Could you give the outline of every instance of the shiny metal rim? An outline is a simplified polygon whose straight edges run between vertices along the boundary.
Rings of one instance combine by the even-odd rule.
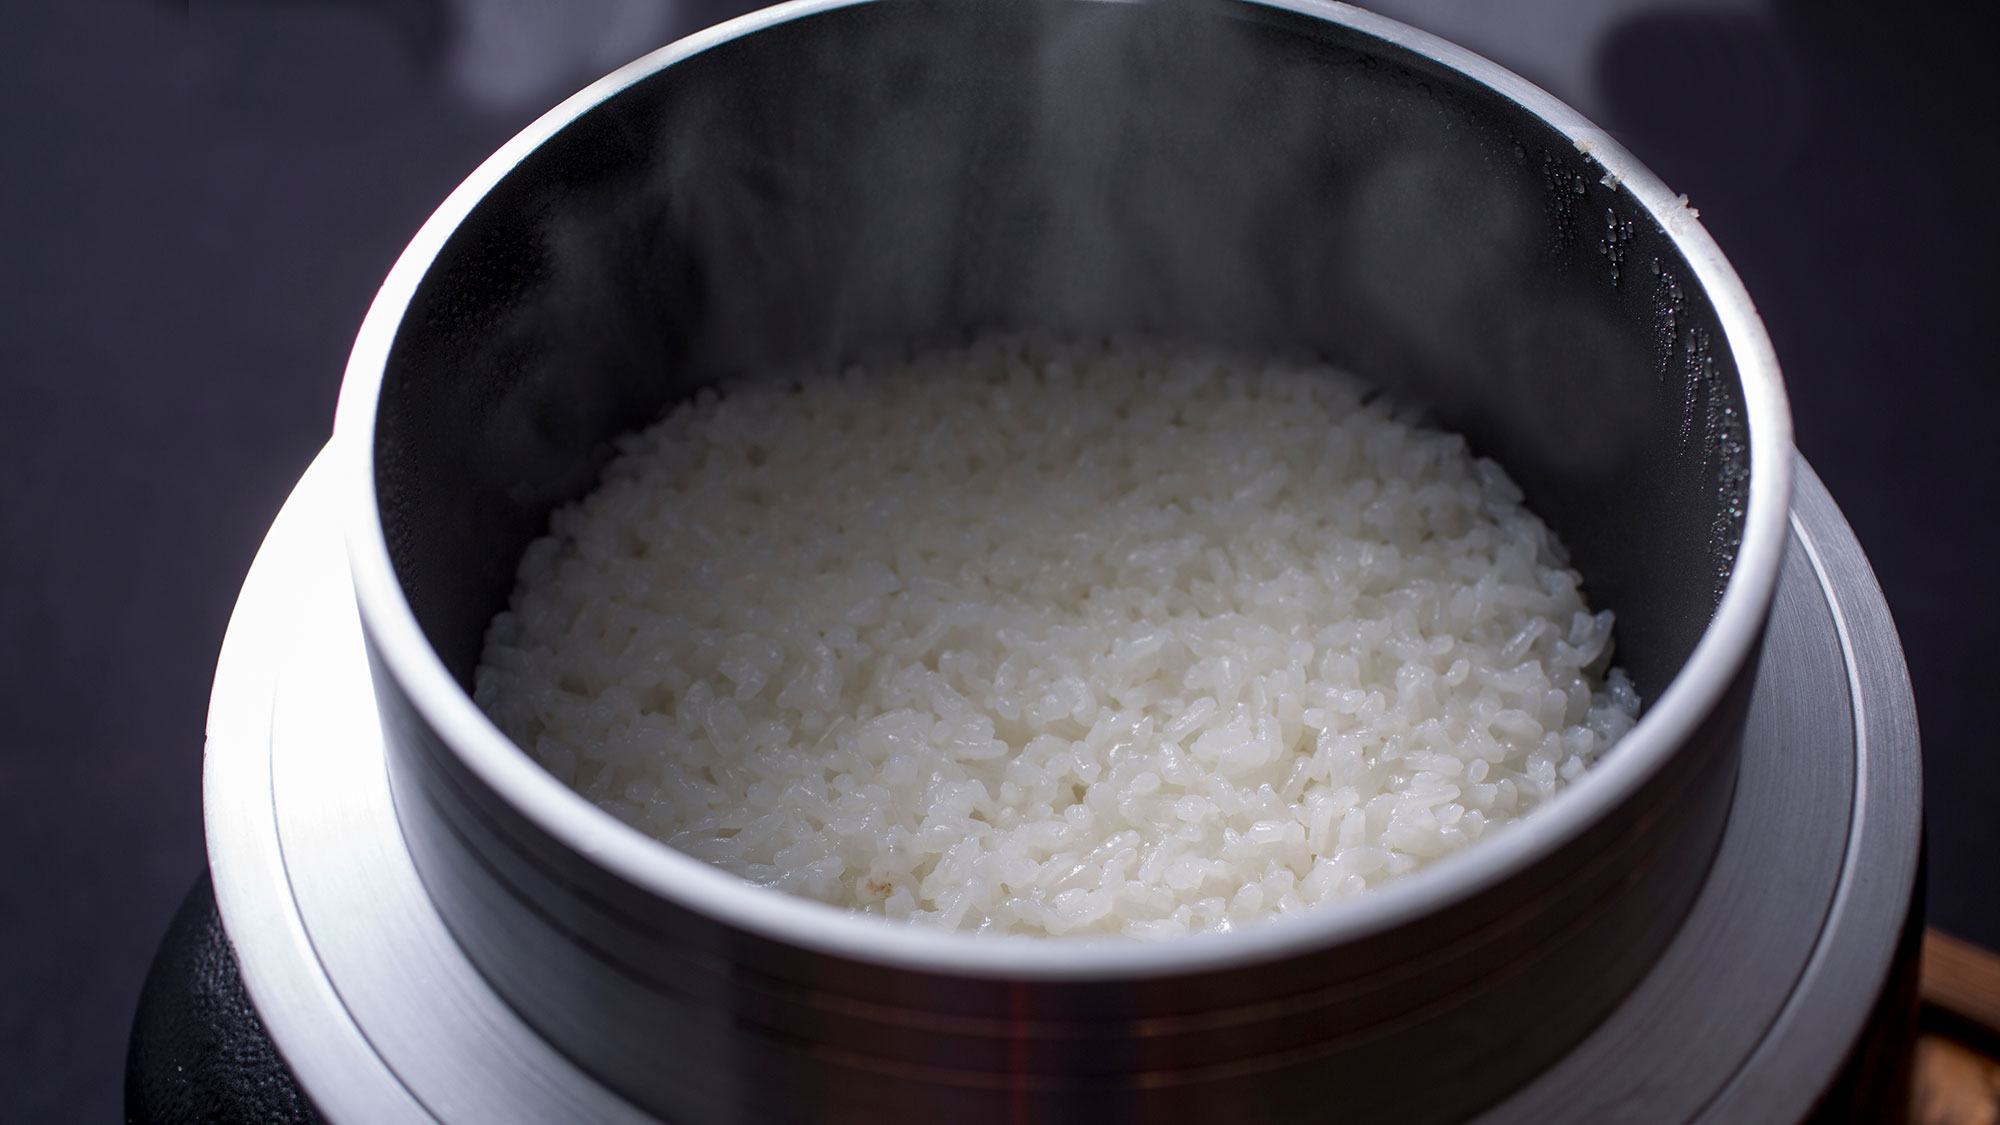
[[[1255,0],[1269,6],[1341,24],[1447,66],[1497,91],[1554,127],[1600,164],[1668,233],[1714,304],[1743,383],[1751,462],[1749,498],[1739,554],[1717,612],[1684,668],[1614,755],[1559,801],[1512,832],[1398,881],[1336,911],[1312,913],[1241,931],[1154,945],[1016,940],[921,932],[756,887],[658,844],[554,781],[496,728],[462,691],[425,639],[395,577],[377,513],[372,454],[375,415],[385,363],[404,310],[438,251],[475,205],[525,156],[588,109],[640,79],[710,47],[769,26],[870,0],[796,0],[715,27],[654,52],[580,91],[501,147],[444,202],[397,261],[366,317],[346,370],[333,444],[351,570],[366,628],[415,704],[472,773],[550,836],[637,887],[749,932],[835,956],[913,969],[1043,980],[1166,975],[1283,957],[1358,938],[1439,910],[1536,862],[1619,804],[1667,761],[1715,705],[1759,642],[1784,552],[1792,484],[1791,423],[1775,355],[1750,299],[1719,249],[1680,199],[1602,131],[1538,88],[1477,55],[1384,17],[1320,0]]]

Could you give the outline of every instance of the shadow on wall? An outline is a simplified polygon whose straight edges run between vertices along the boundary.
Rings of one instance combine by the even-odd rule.
[[[763,6],[756,0],[538,0],[340,0],[372,13],[396,29],[425,72],[436,75],[461,101],[487,112],[510,116],[539,111],[600,76],[672,40]]]
[[[1686,162],[1769,169],[1783,168],[1803,133],[1805,102],[1798,64],[1774,26],[1773,0],[1542,0],[1471,4],[1457,0],[1369,0],[1363,6],[1453,40],[1520,72],[1599,123],[1633,130]],[[515,114],[542,108],[612,69],[678,37],[765,6],[755,0],[506,0],[343,0],[371,11],[396,29],[422,63],[466,103],[494,113]]]
[[[1802,155],[1811,125],[1807,83],[1800,61],[1772,17],[1762,13],[1662,9],[1641,14],[1612,28],[1596,55],[1594,85],[1604,102],[1604,123],[1629,138],[1676,188],[1700,200],[1714,187],[1739,191],[1768,184],[1796,166]]]
[[[1609,44],[1634,23],[1685,21],[1698,24],[1714,21],[1732,25],[1767,25],[1775,0],[1501,0],[1472,4],[1459,0],[1363,0],[1359,5],[1431,32],[1480,53],[1534,81],[1593,120],[1602,120],[1612,100],[1605,69],[1600,63]],[[1660,67],[1678,66],[1682,73],[1698,73],[1706,59],[1662,56]]]

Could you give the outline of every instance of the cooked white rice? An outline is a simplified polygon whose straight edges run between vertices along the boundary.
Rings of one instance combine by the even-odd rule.
[[[560,511],[524,556],[511,608],[494,619],[475,683],[478,703],[547,769],[604,809],[676,848],[760,884],[916,924],[966,931],[1157,936],[1216,930],[1340,901],[1495,834],[1558,794],[1633,724],[1638,696],[1609,659],[1612,613],[1590,613],[1559,545],[1497,464],[1470,456],[1462,438],[1411,424],[1342,373],[1149,344],[1074,346],[1007,338],[870,371],[705,394],[622,444],[596,493]]]

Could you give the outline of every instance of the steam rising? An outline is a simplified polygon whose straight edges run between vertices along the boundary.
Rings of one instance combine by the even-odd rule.
[[[1653,311],[1662,275],[1636,266],[1676,251],[1646,217],[1622,246],[1623,282],[1593,234],[1637,211],[1570,143],[1527,112],[1434,63],[1331,25],[1252,4],[1059,2],[943,3],[887,0],[826,10],[723,42],[649,77],[554,135],[486,201],[439,259],[432,292],[412,309],[426,327],[399,344],[394,366],[477,372],[445,381],[417,414],[473,427],[422,479],[458,479],[507,507],[507,526],[523,545],[554,506],[588,491],[617,434],[642,427],[693,389],[737,376],[815,370],[957,344],[989,331],[1037,331],[1082,338],[1129,332],[1256,352],[1308,353],[1385,386],[1505,465],[1590,571],[1593,556],[1621,551],[1631,532],[1598,517],[1618,495],[1636,519],[1684,521],[1691,542],[1708,538],[1717,488],[1741,479],[1716,463],[1663,479],[1651,467],[1673,456],[1684,388],[1660,372]],[[498,606],[510,580],[503,564],[473,562]],[[1603,595],[1627,605],[1614,576]]]

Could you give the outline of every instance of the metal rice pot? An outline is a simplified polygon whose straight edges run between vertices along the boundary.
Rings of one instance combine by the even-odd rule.
[[[673,1121],[1452,1120],[1491,1104],[1560,1057],[1628,993],[1676,930],[1715,854],[1734,786],[1745,709],[1786,536],[1793,464],[1786,401],[1771,346],[1742,286],[1691,210],[1598,129],[1526,82],[1461,49],[1383,18],[1314,0],[1222,4],[803,0],[728,23],[645,57],[571,98],[502,148],[443,204],[389,274],[353,348],[333,447],[397,817],[427,893],[466,956],[535,1032],[638,1108]],[[1571,550],[1594,605],[1616,610],[1618,652],[1648,703],[1639,726],[1561,799],[1522,825],[1348,904],[1229,933],[1162,943],[1009,940],[916,931],[753,886],[645,838],[558,784],[484,718],[466,694],[488,621],[506,603],[519,555],[557,506],[590,490],[617,434],[646,424],[693,391],[743,372],[813,369],[1021,328],[1087,336],[1139,333],[1325,357],[1416,403],[1505,465]]]

